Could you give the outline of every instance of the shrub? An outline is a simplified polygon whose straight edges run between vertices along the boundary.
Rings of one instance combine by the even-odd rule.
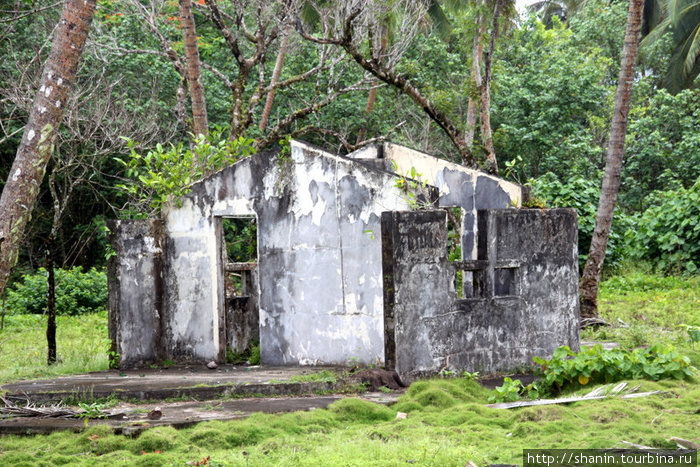
[[[697,221],[700,217],[700,178],[692,187],[654,193],[645,199],[650,205],[645,212],[636,218],[635,227],[627,231],[626,237],[630,245],[630,253],[634,258],[652,260],[658,272],[671,273],[696,273],[700,267],[700,225]]]
[[[56,291],[56,314],[61,315],[73,315],[101,311],[106,307],[108,295],[106,274],[93,268],[87,272],[83,272],[81,266],[69,270],[55,269]],[[9,312],[15,314],[40,314],[45,312],[47,305],[47,271],[41,267],[35,274],[24,275],[21,280],[8,289],[6,305]]]
[[[536,399],[542,395],[555,395],[566,389],[574,389],[598,383],[611,383],[627,379],[643,379],[655,381],[663,379],[683,379],[692,377],[695,370],[688,357],[681,355],[671,347],[656,344],[648,348],[638,348],[630,351],[618,348],[606,350],[599,344],[575,353],[567,346],[557,348],[549,361],[535,356],[534,361],[542,367],[541,379],[527,386],[516,380],[505,378],[503,386],[497,387],[488,402],[512,402],[523,396]]]
[[[579,262],[582,267],[585,263],[589,250],[595,224],[601,184],[598,179],[585,178],[580,176],[572,178],[565,183],[561,181],[551,172],[530,181],[534,191],[533,195],[545,199],[549,207],[575,208],[578,214],[579,252]],[[627,254],[625,238],[625,232],[631,227],[631,217],[616,210],[606,252],[605,263],[606,267],[618,267]]]
[[[630,351],[619,348],[606,350],[599,344],[576,353],[572,352],[567,346],[562,346],[555,351],[551,360],[545,360],[535,356],[534,362],[543,366],[542,384],[551,392],[558,392],[564,388],[585,386],[590,383],[610,383],[626,379],[645,379],[655,381],[662,379],[682,379],[693,376],[693,369],[689,358],[681,355],[671,347],[656,344],[648,348],[638,348]]]

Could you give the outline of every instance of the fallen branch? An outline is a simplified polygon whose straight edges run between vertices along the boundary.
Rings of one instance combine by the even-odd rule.
[[[594,400],[598,400],[616,397],[623,392],[628,383],[621,383],[607,392],[607,386],[602,386],[597,388],[584,396],[569,397],[554,399],[541,399],[529,401],[521,401],[502,403],[488,404],[487,407],[497,409],[508,409],[520,407],[538,406],[547,405],[564,404],[583,401]],[[637,386],[628,390],[625,394],[620,396],[621,399],[629,399],[643,397],[658,394],[665,393],[665,391],[653,391],[641,393],[634,392],[640,388]]]
[[[0,396],[0,400],[5,406],[0,408],[0,418],[19,417],[61,418],[74,418],[80,413],[71,409],[64,408],[61,403],[47,407],[43,406],[37,406],[27,400],[26,405],[20,406]]]
[[[670,440],[671,441],[675,442],[679,448],[685,449],[700,450],[700,444],[699,444],[695,442],[676,437],[671,437]]]
[[[0,396],[0,400],[5,406],[0,408],[0,419],[6,418],[21,417],[54,418],[94,418],[125,419],[127,414],[121,413],[112,414],[102,411],[91,412],[88,417],[88,412],[84,410],[76,410],[64,407],[62,402],[49,406],[38,406],[30,401],[28,398],[24,399],[25,405],[21,406],[5,398]]]
[[[607,322],[601,318],[593,317],[588,318],[582,318],[580,321],[580,328],[583,329],[589,327],[608,326],[612,326]]]

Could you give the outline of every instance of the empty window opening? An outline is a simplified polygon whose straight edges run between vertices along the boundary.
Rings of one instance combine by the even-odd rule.
[[[225,248],[225,284],[227,297],[239,297],[250,296],[253,292],[252,274],[257,266],[257,225],[255,217],[222,218],[222,229]]]
[[[446,207],[448,221],[447,230],[447,247],[448,261],[462,261],[462,224],[463,210],[459,207]],[[457,298],[464,298],[471,295],[465,295],[465,276],[470,275],[467,271],[458,270],[455,270],[454,287]]]
[[[518,295],[517,284],[517,268],[494,268],[494,296],[513,296]]]

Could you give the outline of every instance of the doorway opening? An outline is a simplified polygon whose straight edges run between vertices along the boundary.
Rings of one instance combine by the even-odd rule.
[[[221,217],[219,225],[219,235],[221,252],[223,299],[224,305],[223,326],[225,330],[226,354],[226,363],[245,364],[259,364],[259,323],[258,286],[257,219],[251,215],[245,217]]]

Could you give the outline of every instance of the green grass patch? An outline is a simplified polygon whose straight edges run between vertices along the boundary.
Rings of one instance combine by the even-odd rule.
[[[614,277],[602,283],[599,298],[599,316],[612,325],[593,330],[587,330],[582,333],[582,340],[613,341],[620,343],[623,348],[632,348],[660,343],[671,344],[684,350],[694,366],[700,367],[700,346],[691,339],[692,328],[700,328],[700,276],[688,277],[665,277],[657,275],[635,272],[628,274]]]
[[[601,284],[599,306],[601,317],[615,325],[620,325],[618,319],[632,326],[656,327],[668,331],[678,331],[681,325],[700,325],[700,276],[688,277],[665,277],[651,274],[634,273],[626,275],[613,277]]]
[[[332,404],[329,409],[277,415],[256,414],[247,419],[227,422],[213,421],[182,430],[160,427],[145,431],[137,438],[115,435],[106,427],[93,427],[79,434],[65,432],[39,436],[5,436],[0,454],[1,465],[185,465],[209,458],[213,465],[227,466],[242,465],[289,465],[390,466],[412,464],[438,466],[464,466],[470,459],[478,465],[493,463],[520,464],[523,448],[606,448],[623,447],[622,440],[657,447],[673,447],[670,436],[696,440],[697,402],[700,398],[700,385],[686,381],[665,381],[661,382],[629,381],[630,385],[642,384],[640,391],[663,390],[664,394],[627,400],[617,398],[582,402],[567,405],[534,407],[511,410],[490,409],[485,406],[488,392],[474,383],[455,378],[423,381],[414,384],[393,408],[355,399],[347,399]],[[409,413],[406,419],[395,419],[398,410]]]
[[[94,313],[88,313],[77,316],[57,316],[57,347],[58,363],[50,366],[46,364],[47,345],[46,340],[46,317],[41,315],[9,315],[5,317],[5,327],[0,332],[0,383],[23,379],[47,378],[64,375],[75,374],[108,369],[108,358],[107,353],[109,346],[106,311]]]
[[[312,382],[333,383],[337,383],[338,376],[336,372],[334,371],[324,369],[322,370],[302,375],[295,375],[288,379],[291,382]]]
[[[0,448],[0,465],[106,465],[110,466],[167,465],[182,466],[205,462],[217,466],[308,466],[327,465],[350,466],[391,466],[411,464],[429,466],[464,466],[470,460],[479,465],[494,463],[522,464],[522,449],[541,448],[625,448],[623,441],[660,448],[676,448],[670,437],[677,437],[700,442],[697,432],[697,412],[700,390],[698,379],[657,381],[627,380],[629,387],[641,385],[640,391],[665,391],[648,397],[624,400],[617,397],[558,405],[502,410],[486,408],[491,391],[483,388],[471,378],[460,377],[418,381],[411,386],[395,405],[388,407],[357,399],[347,399],[332,404],[328,409],[277,415],[257,414],[245,420],[205,422],[183,430],[161,427],[148,430],[136,438],[114,435],[107,427],[93,427],[81,433],[64,432],[38,436],[3,436]],[[602,340],[613,339],[622,343],[623,348],[634,348],[639,342],[672,344],[679,354],[689,356],[693,365],[700,366],[700,345],[692,342],[682,325],[698,325],[698,278],[665,278],[629,275],[603,284],[601,295],[601,316],[614,324],[619,317],[630,327],[608,327],[586,332],[584,338]],[[592,381],[568,394],[581,395],[595,388]],[[22,359],[21,352],[5,361],[17,366]],[[43,326],[38,326],[36,341],[43,343]],[[42,353],[35,368],[45,372]],[[408,413],[405,419],[395,418],[398,411]],[[91,335],[96,322],[84,326]],[[24,339],[17,339],[13,345],[26,345]],[[324,378],[323,371],[319,375],[308,378]]]

